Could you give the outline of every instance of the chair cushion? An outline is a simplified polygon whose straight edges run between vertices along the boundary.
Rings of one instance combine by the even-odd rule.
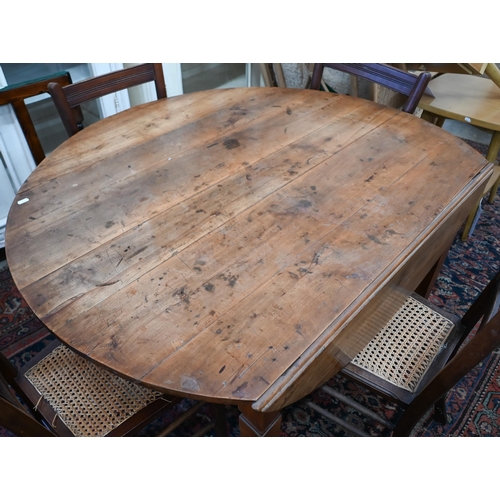
[[[410,296],[401,308],[389,322],[351,362],[352,363],[399,387],[414,393],[429,367],[450,334],[454,326],[453,322],[414,298]]]
[[[90,362],[64,346],[59,346],[26,372],[25,376],[51,406],[60,418],[75,436],[104,436],[149,404],[164,395],[160,392],[151,390],[136,383],[126,380]]]

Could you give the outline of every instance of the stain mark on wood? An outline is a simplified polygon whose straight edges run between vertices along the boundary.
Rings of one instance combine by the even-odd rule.
[[[173,298],[174,297],[178,296],[181,300],[183,302],[187,304],[189,304],[190,301],[189,296],[186,292],[185,287],[181,287],[181,288],[176,290],[173,294]]]
[[[377,236],[373,235],[367,234],[368,238],[372,241],[378,244],[383,245],[387,245],[387,244],[381,241]]]
[[[198,391],[199,389],[199,385],[196,379],[189,377],[183,376],[181,380],[181,385],[182,389],[190,391]]]
[[[234,139],[225,139],[223,143],[224,147],[229,150],[234,149],[240,146],[240,144],[238,140]]]
[[[239,275],[231,275],[230,272],[228,276],[227,276],[223,273],[219,274],[216,278],[224,280],[230,287],[234,287],[235,286],[238,279],[239,279]]]
[[[302,208],[307,208],[312,206],[312,202],[308,200],[301,200],[297,203],[297,207]]]
[[[149,247],[146,246],[144,247],[142,247],[127,257],[130,259],[136,256],[144,251]]]
[[[236,390],[235,390],[231,393],[236,396],[241,396],[242,394],[242,393],[249,383],[245,382],[244,383],[237,387]]]
[[[104,287],[113,285],[119,282],[119,280],[116,280],[114,281],[101,284],[98,284],[95,286],[100,287]]]

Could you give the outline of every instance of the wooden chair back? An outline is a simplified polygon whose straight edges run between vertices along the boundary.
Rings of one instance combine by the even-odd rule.
[[[53,81],[62,86],[66,86],[72,83],[71,77],[68,72],[64,72],[19,84],[11,85],[0,89],[0,105],[5,105],[10,104],[13,108],[36,164],[38,165],[45,157],[45,154],[24,99],[48,92],[48,84]]]
[[[161,63],[145,63],[91,78],[64,86],[56,82],[49,83],[48,90],[61,117],[67,131],[70,137],[83,128],[83,116],[79,107],[82,103],[102,97],[111,93],[149,82],[154,82],[158,99],[167,98],[167,92]]]
[[[443,397],[470,371],[500,346],[500,271],[491,281],[462,318],[461,323],[464,328],[461,340],[454,350],[448,362],[440,372],[431,380],[406,409],[401,419],[394,430],[393,436],[407,436],[430,407]],[[478,330],[467,343],[463,342],[479,322]]]
[[[426,89],[431,77],[430,73],[426,72],[422,72],[418,76],[384,64],[362,63],[316,63],[314,66],[310,88],[313,90],[319,90],[324,69],[326,67],[341,71],[355,76],[364,78],[370,81],[393,90],[408,97],[402,108],[403,112],[413,113]]]

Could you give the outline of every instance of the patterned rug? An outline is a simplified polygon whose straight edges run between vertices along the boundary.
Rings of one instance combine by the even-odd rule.
[[[484,203],[482,214],[473,234],[464,242],[460,241],[460,231],[452,247],[430,298],[433,303],[461,316],[500,267],[500,195],[493,204]],[[413,431],[412,436],[500,436],[500,352],[494,352],[491,356],[464,378],[447,396],[448,423],[444,426],[433,421],[430,410]],[[8,268],[0,270],[0,350],[19,368],[51,341],[53,337],[31,311],[14,285]],[[348,432],[316,413],[302,402],[298,402],[283,410],[282,436],[347,436]],[[389,432],[376,422],[368,420],[353,409],[331,399],[320,389],[308,398],[343,420],[359,427],[372,436],[388,436]],[[340,376],[336,376],[327,383],[337,390],[366,405],[389,420],[396,420],[401,412],[397,406],[367,393],[364,389]],[[142,431],[141,436],[154,436],[178,414],[192,405],[193,401],[185,400],[172,411],[151,424]],[[174,436],[188,436],[207,423],[210,408],[206,404],[199,412],[175,432]],[[239,436],[238,409],[227,406],[229,432],[231,436]],[[475,143],[469,143],[484,154],[485,146]],[[11,436],[8,431],[0,427],[0,436]]]

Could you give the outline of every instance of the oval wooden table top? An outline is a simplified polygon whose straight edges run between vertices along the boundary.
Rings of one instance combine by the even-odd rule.
[[[449,243],[471,209],[491,173],[491,165],[468,145],[442,130],[411,115],[364,100],[317,91],[269,88],[245,88],[207,91],[166,99],[136,107],[90,126],[64,143],[36,168],[17,195],[8,218],[6,235],[8,263],[18,288],[38,317],[62,340],[83,355],[123,375],[168,392],[209,401],[251,405],[258,412],[275,411],[305,395],[347,363],[362,348],[418,284]]]

